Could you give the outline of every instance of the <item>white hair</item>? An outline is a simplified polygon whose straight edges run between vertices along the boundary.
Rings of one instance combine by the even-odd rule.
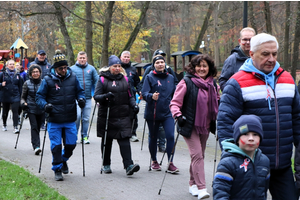
[[[130,51],[123,51],[121,54],[122,57],[124,54],[128,54],[130,57]]]
[[[256,52],[261,44],[269,42],[275,42],[278,50],[279,46],[277,39],[273,36],[269,34],[265,33],[259,33],[261,34],[257,34],[257,35],[252,37],[250,43],[250,51],[255,52]]]

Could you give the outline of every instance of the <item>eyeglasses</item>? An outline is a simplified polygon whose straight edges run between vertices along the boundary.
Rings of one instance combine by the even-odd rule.
[[[244,44],[248,42],[250,43],[251,39],[250,37],[250,39],[244,38],[240,40],[243,41],[240,43]]]
[[[58,70],[63,71],[63,70],[67,70],[67,67],[59,67]]]

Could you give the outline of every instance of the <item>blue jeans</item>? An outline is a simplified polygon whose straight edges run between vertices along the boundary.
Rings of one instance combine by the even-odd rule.
[[[88,136],[87,135],[87,134],[89,126],[89,121],[91,110],[92,104],[91,99],[86,99],[86,104],[84,108],[82,109],[78,106],[78,102],[77,105],[77,119],[75,123],[76,123],[77,132],[78,134],[80,125],[81,123],[81,135],[83,135],[83,138]]]
[[[71,156],[76,146],[77,136],[76,126],[74,122],[62,123],[58,123],[48,122],[47,129],[49,135],[50,143],[51,150],[53,159],[52,162],[52,171],[56,171],[62,167],[62,163],[63,161],[67,161]],[[64,149],[62,149],[62,141],[64,145]]]

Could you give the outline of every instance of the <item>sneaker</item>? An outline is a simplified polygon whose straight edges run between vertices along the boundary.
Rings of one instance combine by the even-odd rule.
[[[207,191],[206,189],[200,189],[202,190],[198,190],[198,199],[200,199],[209,198],[210,196],[210,195]]]
[[[5,131],[7,131],[7,126],[5,125],[4,124],[2,130]]]
[[[164,146],[160,147],[159,148],[159,152],[164,153],[166,150]]]
[[[110,167],[110,165],[105,165],[101,168],[101,172],[102,170],[105,174],[109,174],[113,172],[112,171]]]
[[[65,162],[64,160],[63,165],[61,169],[62,173],[64,174],[68,174],[69,172],[68,166],[66,160]]]
[[[17,134],[19,133],[19,130],[17,126],[14,128],[14,133]]]
[[[55,180],[58,181],[63,181],[62,171],[60,170],[58,170],[54,172],[55,174]]]
[[[179,172],[179,169],[172,163],[170,163],[167,171],[168,172],[173,174]]]
[[[41,153],[41,149],[39,147],[35,148],[34,152],[35,150],[35,155],[39,155]]]
[[[153,161],[155,162],[152,162],[151,167],[151,169],[157,171],[161,171],[161,168],[157,161]]]
[[[194,196],[198,196],[198,192],[199,193],[197,185],[191,185],[193,186],[189,186],[189,193],[193,195]]]
[[[45,130],[45,126],[43,125],[42,124],[40,130]]]
[[[132,135],[131,139],[129,139],[133,142],[138,142],[140,140],[136,137],[138,136]]]
[[[84,144],[90,144],[90,143],[87,137],[84,137]]]
[[[136,172],[139,171],[140,167],[138,164],[131,164],[131,165],[127,167],[126,172],[127,175],[133,175],[135,171]]]

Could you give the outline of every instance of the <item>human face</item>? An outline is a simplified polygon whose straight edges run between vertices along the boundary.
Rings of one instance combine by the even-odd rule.
[[[85,65],[87,61],[87,55],[85,54],[81,55],[78,55],[77,60],[78,61],[80,65]]]
[[[258,133],[254,132],[248,132],[248,133],[241,135],[238,142],[239,144],[240,149],[241,149],[248,155],[249,155],[252,159],[255,151],[258,147],[260,143],[260,137]]]
[[[154,66],[157,72],[163,72],[165,68],[165,61],[161,59],[159,60],[157,60],[154,64]]]
[[[31,74],[31,75],[33,79],[37,79],[40,78],[40,72],[37,68],[33,69],[32,73]]]
[[[255,34],[251,31],[246,30],[241,33],[241,38],[238,39],[239,44],[241,48],[244,52],[245,54],[249,56],[250,46],[250,40],[254,35]]]
[[[121,65],[119,64],[115,64],[111,66],[110,65],[109,71],[110,69],[111,74],[116,75],[120,73],[121,69]]]
[[[195,73],[203,79],[206,79],[207,75],[209,72],[209,68],[208,64],[205,60],[201,60],[199,65],[196,65],[195,69]]]
[[[46,54],[39,54],[37,55],[38,61],[44,62],[43,61],[45,60],[46,56]]]
[[[63,65],[63,66],[58,67],[55,69],[58,74],[62,76],[65,76],[67,72],[67,65]]]
[[[12,61],[8,61],[7,66],[8,69],[10,70],[14,70],[15,66],[14,67],[14,62]]]
[[[21,68],[21,67],[20,63],[16,63],[15,68],[16,66],[16,69],[20,70]]]
[[[125,53],[126,54],[123,54],[120,58],[121,62],[127,64],[130,62],[130,55]]]
[[[272,41],[273,42],[270,42],[262,43],[257,51],[255,52],[250,51],[250,55],[253,61],[253,65],[259,70],[265,73],[266,74],[270,73],[274,68],[276,64],[277,59],[277,55],[278,51],[276,43]]]

